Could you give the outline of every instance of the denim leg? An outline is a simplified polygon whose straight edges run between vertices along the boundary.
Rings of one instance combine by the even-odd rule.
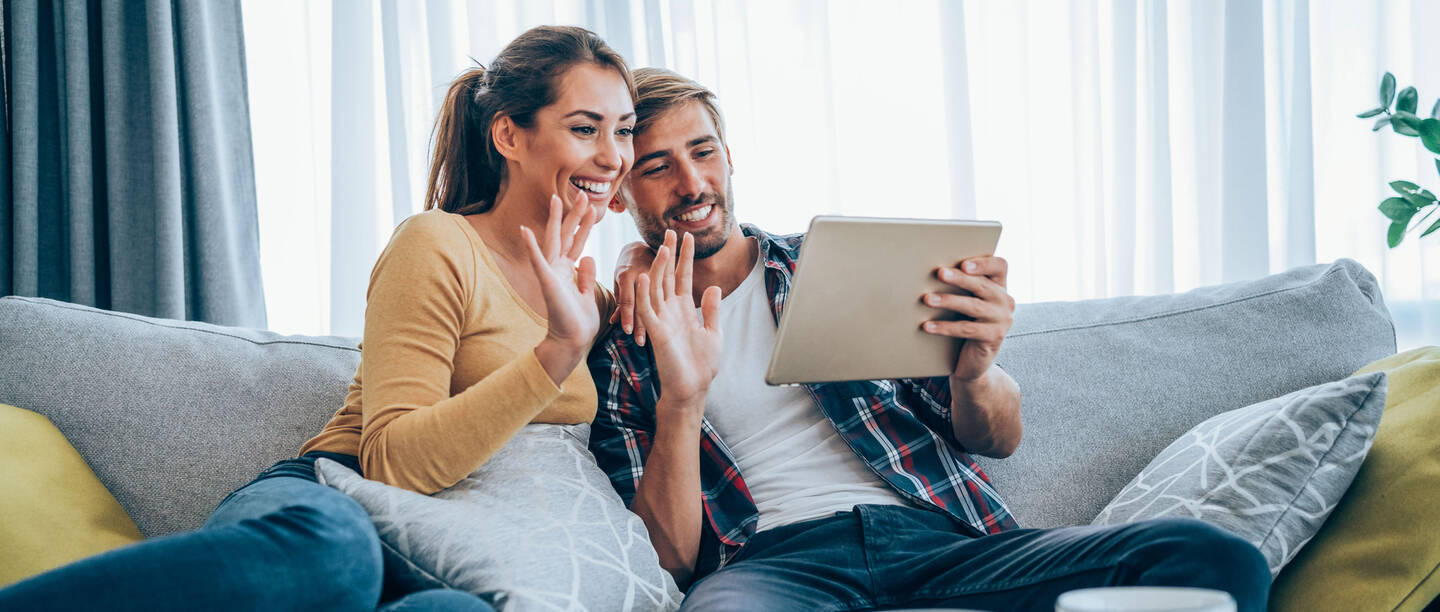
[[[945,517],[915,517],[916,510],[864,507],[865,522],[867,555],[882,587],[881,605],[946,606],[1012,610],[1052,610],[1058,595],[1074,589],[1107,586],[1155,586],[1204,587],[1228,592],[1236,599],[1240,612],[1263,612],[1268,598],[1270,575],[1262,554],[1249,543],[1212,525],[1194,519],[1161,519],[1117,526],[1017,530],[975,539],[945,525]]]
[[[458,590],[437,588],[412,593],[379,608],[377,612],[419,612],[440,611],[463,612],[495,612],[494,608],[478,597],[470,593]]]
[[[378,538],[364,510],[341,492],[301,477],[284,475],[260,479],[231,494],[198,531],[151,539],[67,565],[0,590],[0,610],[77,610],[99,606],[112,610],[373,610],[379,598],[382,570]]]
[[[857,517],[852,512],[768,530],[754,535],[735,560],[694,584],[682,604],[681,611],[728,612],[732,611],[819,612],[875,607],[871,598],[871,580],[865,569]]]

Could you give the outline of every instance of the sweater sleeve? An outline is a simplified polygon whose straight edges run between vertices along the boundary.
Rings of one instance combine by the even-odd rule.
[[[361,362],[363,422],[359,455],[365,477],[425,494],[448,488],[473,472],[560,394],[529,346],[519,351],[516,358],[457,394],[450,396],[454,364],[468,308],[476,291],[486,290],[476,285],[478,263],[473,245],[452,218],[415,215],[398,228],[373,270],[369,286]]]

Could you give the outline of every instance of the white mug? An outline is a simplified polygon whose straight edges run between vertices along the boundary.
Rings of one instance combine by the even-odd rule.
[[[1228,593],[1212,589],[1165,587],[1106,587],[1077,590],[1064,593],[1056,600],[1055,612],[1236,612],[1236,603]]]

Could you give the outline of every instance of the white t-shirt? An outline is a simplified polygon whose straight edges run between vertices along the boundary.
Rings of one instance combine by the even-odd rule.
[[[730,450],[759,510],[759,531],[852,510],[856,504],[908,504],[849,447],[804,386],[768,386],[763,379],[777,336],[777,329],[765,287],[763,262],[757,260],[755,267],[736,289],[723,299],[718,313],[725,343],[718,373],[708,390],[705,415]]]

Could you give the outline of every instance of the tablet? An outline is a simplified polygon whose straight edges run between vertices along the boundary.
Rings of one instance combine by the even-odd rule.
[[[770,385],[942,376],[952,373],[963,340],[928,334],[919,328],[925,320],[961,318],[958,313],[925,306],[920,298],[928,292],[960,292],[957,288],[939,281],[934,272],[939,267],[954,267],[963,259],[994,254],[1002,226],[996,221],[936,220],[819,216],[813,219],[801,249],[790,293],[782,311],[777,338],[765,379]]]

